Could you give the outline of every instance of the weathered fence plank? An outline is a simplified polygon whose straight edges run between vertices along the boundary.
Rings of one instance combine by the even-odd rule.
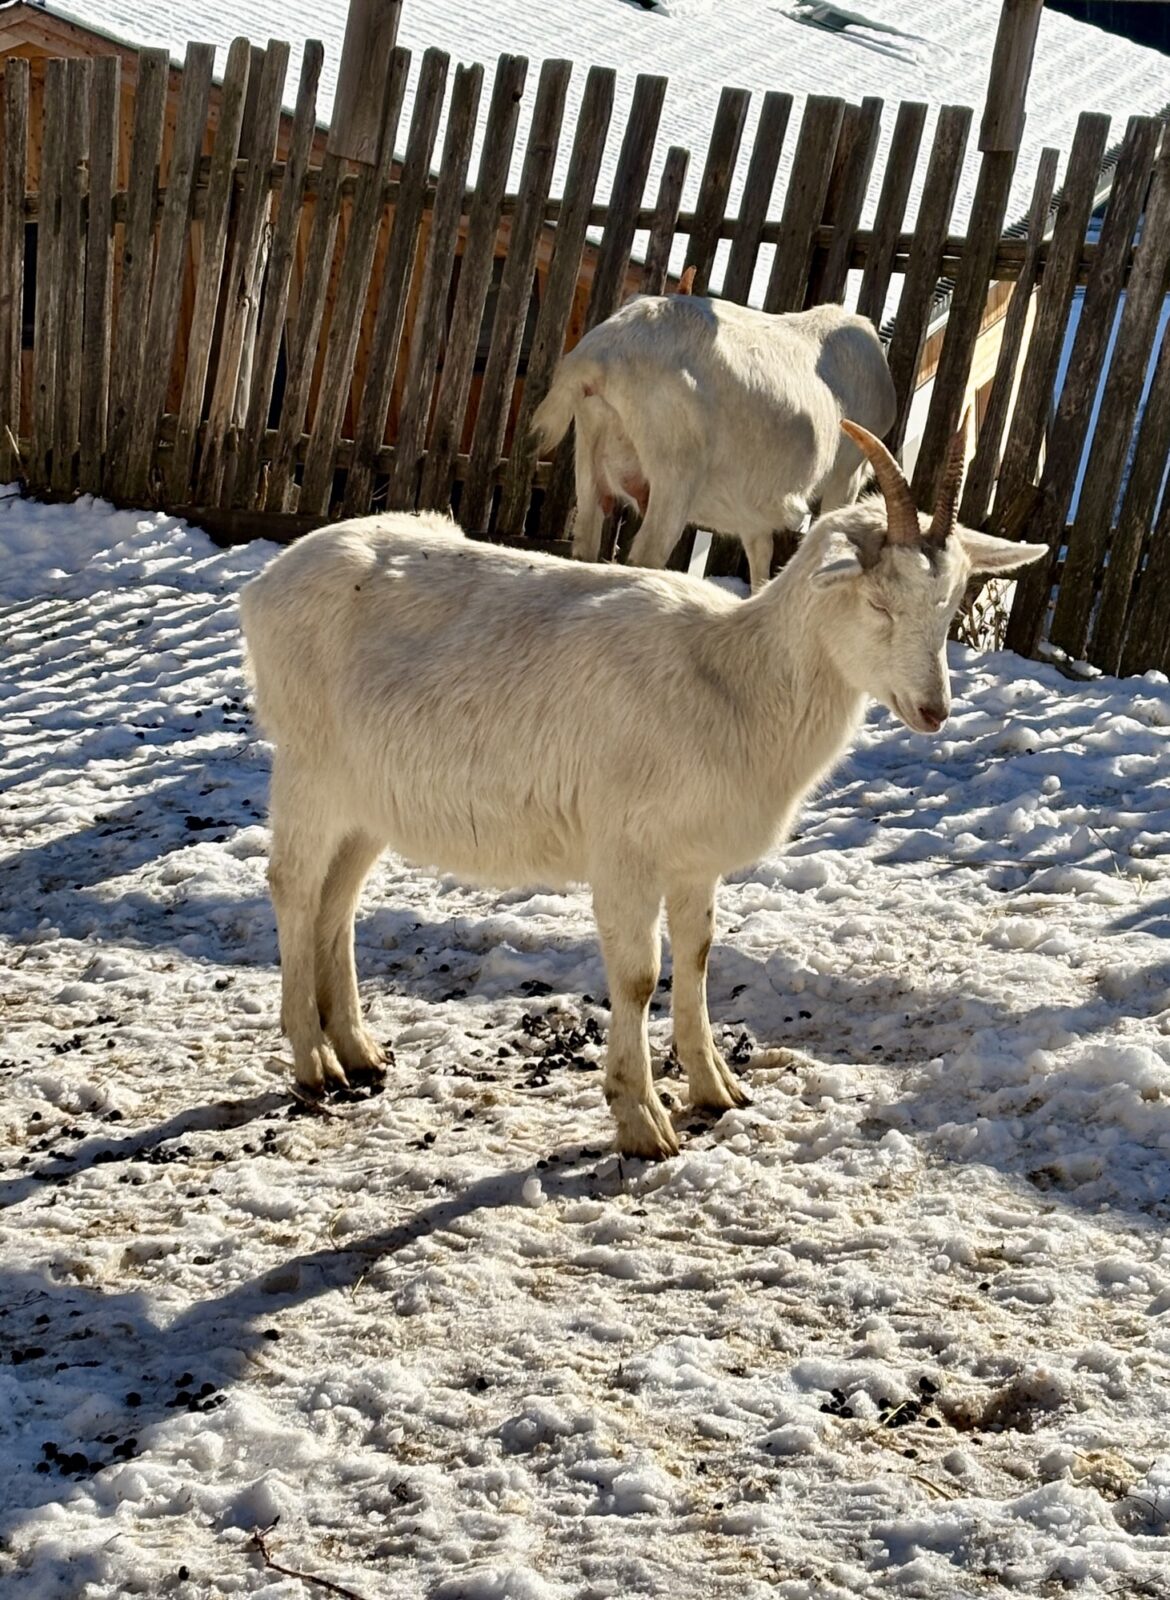
[[[857,310],[880,327],[892,272],[894,258],[917,162],[928,107],[924,102],[903,102],[899,106],[871,234],[871,243],[862,276]]]
[[[823,221],[834,228],[833,241],[827,250],[815,252],[804,304],[809,305],[842,301],[845,293],[854,240],[863,208],[877,149],[883,106],[881,98],[865,97],[860,105],[847,105],[844,112],[834,165],[826,197]]]
[[[88,159],[88,138],[93,62],[85,57],[68,60],[65,73],[66,119],[62,135],[61,204],[58,233],[59,309],[57,370],[57,413],[52,452],[51,488],[55,494],[66,495],[73,489],[75,463],[80,441],[80,406],[84,316],[85,240],[83,180]]]
[[[170,499],[187,499],[203,406],[211,350],[220,297],[233,179],[251,72],[252,52],[249,40],[239,37],[230,45],[221,94],[218,123],[209,172],[209,184],[202,222],[202,244],[191,317],[175,441],[165,465],[164,475]]]
[[[749,297],[765,223],[793,104],[792,95],[770,90],[765,93],[754,140],[722,288],[724,297],[746,304]]]
[[[723,220],[751,96],[749,91],[741,88],[724,87],[721,92],[701,180],[694,221],[684,264],[695,269],[693,292],[702,295],[708,292]]]
[[[326,148],[330,154],[366,165],[376,164],[384,122],[383,92],[391,70],[403,0],[349,0],[344,38],[335,94],[335,111]]]
[[[970,108],[948,105],[940,108],[894,328],[887,355],[898,401],[898,414],[894,427],[886,436],[890,448],[896,452],[902,444],[930,322],[931,310],[942,264],[943,249],[960,176],[972,115]]]
[[[240,149],[247,162],[247,176],[229,232],[230,248],[221,307],[218,354],[199,466],[198,495],[206,504],[220,500],[228,467],[226,456],[234,427],[243,421],[247,403],[239,388],[250,367],[250,344],[256,334],[256,313],[263,273],[266,228],[271,207],[271,194],[263,175],[272,158],[279,128],[284,84],[288,69],[289,45],[270,39],[258,64],[254,55],[248,81],[257,87],[250,114],[247,105],[240,134]]]
[[[1089,636],[1088,659],[1107,670],[1115,671],[1120,659],[1130,592],[1146,529],[1128,518],[1115,529],[1100,588],[1097,612],[1089,635],[1093,580],[1103,558],[1121,487],[1170,272],[1170,136],[1164,135],[1141,219],[1141,232],[1126,283],[1121,315],[1101,403],[1102,426],[1094,434],[1091,472],[1087,472],[1070,538],[1061,591],[1069,596],[1062,624],[1065,638]]]
[[[420,468],[446,320],[447,297],[455,256],[466,182],[483,79],[483,66],[457,67],[426,252],[423,279],[411,340],[395,453],[386,497],[391,508],[409,508],[416,504]]]
[[[9,57],[5,63],[4,92],[4,139],[0,209],[0,477],[6,482],[17,476],[22,467],[17,442],[21,431],[23,303],[26,232],[24,206],[27,177],[27,149],[29,125],[29,62],[23,58]]]
[[[166,50],[148,49],[139,52],[133,132],[112,357],[108,445],[105,466],[106,491],[113,493],[120,465],[128,451],[145,352],[147,320],[141,311],[149,303],[156,190],[169,74],[169,59]]]
[[[1051,560],[1038,562],[1018,581],[1012,617],[1026,619],[1027,654],[1034,650],[1044,618],[1053,570],[1063,536],[1090,420],[1092,403],[1105,361],[1118,302],[1161,125],[1151,117],[1131,117],[1101,232],[1100,247],[1085,295],[1054,422],[1036,510],[1028,526],[1029,538],[1050,544]],[[1084,641],[1080,626],[1081,588],[1087,564],[1077,558],[1075,543],[1070,548],[1049,636],[1059,646],[1078,652]],[[1071,567],[1075,579],[1062,605]]]
[[[689,153],[684,147],[670,146],[667,152],[658,188],[655,221],[649,232],[642,277],[641,288],[644,294],[661,295],[665,287],[689,163]]]
[[[409,67],[409,51],[396,47],[391,56],[389,77],[383,88],[383,116],[381,136],[373,164],[365,171],[355,200],[331,322],[310,447],[306,459],[298,509],[307,514],[325,514],[330,508],[334,478],[336,451],[353,376],[355,357],[383,211],[383,185],[390,168]]]
[[[423,467],[419,505],[442,510],[450,503],[455,458],[461,446],[471,388],[473,369],[495,259],[502,201],[513,148],[528,64],[527,59],[503,54],[498,63],[462,256],[456,296],[444,355],[428,449]]]
[[[97,489],[103,482],[113,318],[114,219],[112,198],[117,185],[118,128],[120,110],[121,62],[117,55],[98,57],[94,62],[89,139],[89,183],[86,234],[83,343],[79,401],[79,482],[82,489]]]
[[[966,526],[980,527],[987,516],[999,462],[1000,450],[1009,413],[1038,265],[1040,247],[1047,228],[1059,159],[1059,151],[1046,147],[1040,158],[1029,210],[1027,240],[1028,249],[1005,316],[990,399],[979,431],[975,454],[967,473],[960,510],[960,519]]]
[[[1035,317],[1019,380],[1017,398],[999,470],[991,525],[1000,532],[1016,499],[1032,484],[1051,407],[1055,381],[1077,277],[1077,265],[1094,204],[1109,128],[1109,117],[1095,113],[1081,114],[1057,204],[1052,236],[1039,284]]]
[[[487,529],[498,466],[502,453],[533,282],[542,212],[551,183],[572,62],[554,60],[543,63],[520,183],[522,202],[512,223],[470,452],[470,466],[463,484],[459,506],[460,524],[474,532]]]
[[[956,278],[922,438],[912,478],[912,488],[920,509],[932,508],[946,463],[947,443],[957,429],[963,412],[975,349],[984,317],[997,243],[1004,224],[1014,170],[1015,152],[1010,150],[984,151],[968,228],[968,249]]]
[[[1133,463],[1110,552],[1110,562],[1129,563],[1131,552],[1136,552],[1130,571],[1131,585],[1143,543],[1148,545],[1147,559],[1127,621],[1127,628],[1118,660],[1115,647],[1102,651],[1102,659],[1110,663],[1106,669],[1127,674],[1142,672],[1162,661],[1160,642],[1163,629],[1170,630],[1170,494],[1165,495],[1160,526],[1154,523],[1170,457],[1170,339],[1163,339],[1143,416]]]
[[[502,493],[496,529],[500,536],[519,536],[524,530],[540,446],[531,431],[531,415],[548,390],[554,369],[562,353],[580,271],[587,226],[613,106],[615,79],[612,69],[591,67],[577,118],[573,148],[565,184],[566,207],[558,226],[529,358],[523,394]]]
[[[815,233],[824,209],[834,163],[826,157],[837,149],[846,103],[839,98],[811,95],[806,101],[780,224],[780,232],[764,304],[766,310],[773,313],[799,310],[804,306],[815,242]]]
[[[32,436],[29,479],[36,488],[49,488],[52,455],[58,417],[58,361],[61,285],[60,255],[61,251],[60,219],[67,118],[66,60],[49,59],[45,66],[40,188],[42,218],[38,224],[38,237],[34,321]]]
[[[586,332],[611,315],[620,303],[667,87],[667,78],[640,73],[636,80],[630,110],[621,145],[586,315]],[[573,495],[573,430],[557,450],[541,513],[541,532],[544,537],[562,537],[567,524]]]
[[[257,335],[247,413],[240,439],[232,498],[235,506],[252,508],[261,497],[258,482],[262,444],[271,406],[304,201],[303,194],[316,125],[316,98],[325,49],[320,41],[310,39],[305,45],[287,158],[282,177],[277,215],[266,267],[262,305]]]
[[[355,430],[354,456],[346,475],[343,515],[359,515],[368,510],[377,455],[385,435],[412,272],[414,267],[425,193],[444,96],[450,57],[434,48],[424,53],[389,241],[378,294],[377,312]]]
[[[148,497],[150,465],[164,407],[174,354],[195,176],[207,120],[215,52],[213,45],[191,43],[186,52],[174,138],[157,241],[154,272],[146,324],[144,360],[128,439],[120,459],[114,464],[114,493],[121,498],[145,503]]]

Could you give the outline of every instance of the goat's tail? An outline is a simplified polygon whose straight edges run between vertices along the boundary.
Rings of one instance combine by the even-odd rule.
[[[567,432],[585,388],[578,375],[570,371],[563,362],[555,375],[548,393],[533,413],[531,426],[542,450],[547,451],[558,445]]]

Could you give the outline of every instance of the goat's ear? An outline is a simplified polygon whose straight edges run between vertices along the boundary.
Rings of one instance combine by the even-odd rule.
[[[959,527],[956,534],[974,572],[988,574],[1005,573],[1037,561],[1050,554],[1048,545],[1025,544],[1007,540],[988,534]]]
[[[856,544],[842,532],[834,532],[826,538],[821,548],[819,565],[811,578],[812,585],[817,588],[828,588],[859,578],[865,569],[865,563],[862,552]]]

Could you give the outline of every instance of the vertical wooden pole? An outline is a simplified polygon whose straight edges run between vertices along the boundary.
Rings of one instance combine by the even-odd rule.
[[[389,77],[392,52],[396,43],[402,0],[350,0],[334,101],[334,112],[326,149],[330,154],[366,165],[376,164],[382,127],[383,91]]]
[[[30,72],[28,60],[11,56],[5,63],[4,94],[4,137],[0,210],[0,482],[15,477],[20,465],[16,442],[19,438],[21,419],[23,304],[26,231],[24,208],[26,186]]]

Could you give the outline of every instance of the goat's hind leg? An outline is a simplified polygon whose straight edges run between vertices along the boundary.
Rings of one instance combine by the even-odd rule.
[[[642,522],[631,548],[629,559],[631,565],[660,569],[665,567],[684,532],[689,518],[689,509],[693,500],[693,484],[686,480],[668,483],[659,478],[650,486]]]
[[[319,1095],[331,1080],[344,1086],[346,1074],[323,1030],[317,994],[317,934],[323,891],[329,868],[340,841],[340,833],[326,797],[320,795],[296,773],[288,758],[278,750],[274,762],[271,791],[271,842],[268,877],[277,925],[282,980],[281,1023],[293,1049],[295,1080],[308,1092]]]
[[[748,1104],[750,1100],[716,1048],[710,1026],[706,996],[707,963],[714,930],[714,883],[678,884],[667,891],[666,899],[672,954],[672,1004],[676,1053],[687,1075],[690,1102],[697,1108],[723,1110]]]
[[[317,1005],[322,1025],[348,1078],[382,1078],[385,1054],[362,1022],[354,956],[354,915],[364,879],[382,849],[373,836],[357,831],[347,835],[335,852],[323,886],[316,927],[315,960]]]
[[[658,981],[660,952],[659,923],[661,892],[634,869],[619,874],[614,863],[602,882],[594,876],[594,906],[611,995],[611,1022],[606,1057],[605,1095],[618,1126],[618,1150],[624,1155],[656,1159],[676,1154],[679,1147],[673,1125],[658,1096],[653,1083],[647,1029],[648,1006]]]

